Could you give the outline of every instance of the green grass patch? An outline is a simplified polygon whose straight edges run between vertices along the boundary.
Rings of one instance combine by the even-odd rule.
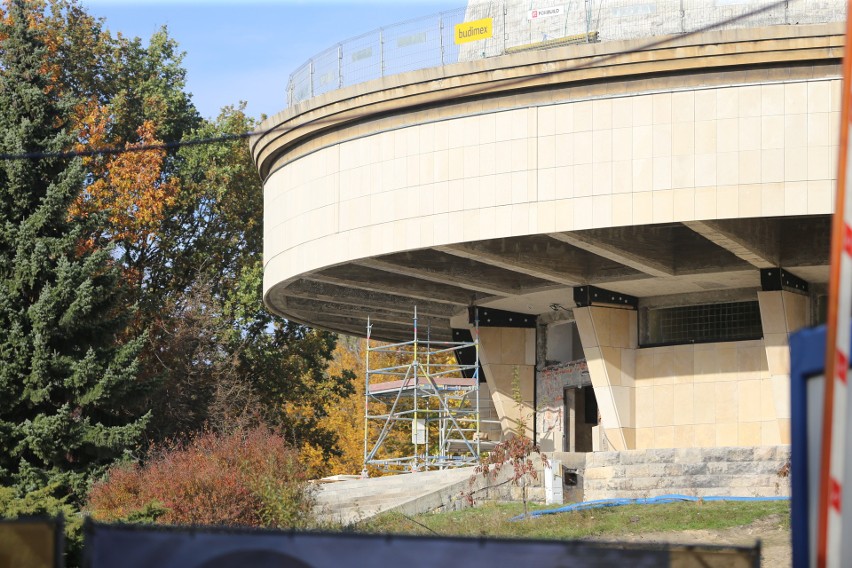
[[[540,539],[575,539],[589,537],[603,537],[617,540],[619,536],[628,534],[693,530],[718,530],[751,524],[760,519],[774,515],[780,516],[779,525],[789,530],[789,502],[720,502],[698,503],[690,502],[648,505],[630,505],[540,516],[514,522],[509,519],[522,513],[522,504],[487,504],[454,512],[427,514],[410,517],[396,513],[384,514],[355,526],[356,532],[455,536],[494,537]],[[540,510],[546,507],[535,507]]]

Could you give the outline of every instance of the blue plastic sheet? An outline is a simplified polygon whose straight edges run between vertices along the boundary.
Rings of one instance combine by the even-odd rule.
[[[516,521],[531,517],[601,508],[629,505],[641,505],[664,504],[679,502],[688,502],[743,501],[782,501],[789,500],[789,497],[753,497],[719,496],[696,497],[678,494],[668,494],[656,497],[632,499],[625,498],[617,499],[606,499],[577,503],[554,509],[537,510],[529,513],[527,517],[520,515],[513,517],[509,521]]]

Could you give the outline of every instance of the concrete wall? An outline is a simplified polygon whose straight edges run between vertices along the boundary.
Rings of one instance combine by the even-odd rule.
[[[629,225],[726,218],[822,214],[832,212],[839,109],[839,80],[814,80],[718,87],[564,102],[429,122],[373,133],[329,145],[275,170],[265,182],[264,287],[337,263],[399,251],[494,238]]]
[[[771,445],[781,443],[781,434],[775,407],[774,393],[767,366],[763,341],[728,342],[640,349],[636,354],[636,423],[636,449]],[[785,439],[789,442],[789,433],[785,431]]]
[[[585,360],[581,360],[543,368],[537,372],[536,383],[536,426],[537,442],[543,451],[573,451],[564,439],[566,420],[571,424],[572,436],[576,425],[577,403],[573,400],[568,401],[569,408],[574,408],[574,412],[569,411],[569,416],[565,416],[565,387],[590,387],[591,381]]]
[[[614,498],[644,498],[674,493],[692,496],[789,496],[789,446],[765,446],[761,447],[724,447],[709,449],[663,449],[616,452],[601,452],[586,455],[583,484],[585,501]]]
[[[789,365],[788,334],[808,324],[808,296],[793,292],[758,292],[764,336],[759,340],[637,348],[635,311],[602,307],[579,308],[574,310],[602,417],[602,425],[611,449],[680,448],[742,446],[771,446],[790,443]]]

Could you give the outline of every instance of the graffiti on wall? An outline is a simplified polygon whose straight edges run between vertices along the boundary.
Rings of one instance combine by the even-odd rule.
[[[564,402],[564,391],[566,387],[590,385],[590,380],[586,360],[578,360],[545,367],[538,374],[536,383],[537,417],[538,421],[537,428],[539,434],[545,436],[551,433],[562,433]]]

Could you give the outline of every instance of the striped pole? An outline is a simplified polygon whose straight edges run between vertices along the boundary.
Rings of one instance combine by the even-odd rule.
[[[848,426],[846,412],[851,406],[849,398],[852,391],[846,387],[850,342],[850,313],[852,309],[852,202],[846,199],[846,190],[852,181],[852,155],[850,145],[850,119],[852,64],[850,53],[850,39],[852,35],[852,19],[847,17],[846,37],[843,64],[841,115],[836,202],[833,216],[825,364],[825,394],[821,469],[816,550],[816,564],[819,568],[842,567],[844,493],[843,486],[846,475],[844,471],[846,438]],[[847,14],[852,13],[852,0],[847,5]]]

